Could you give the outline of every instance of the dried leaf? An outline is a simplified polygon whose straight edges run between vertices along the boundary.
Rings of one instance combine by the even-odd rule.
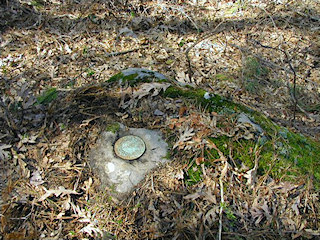
[[[150,82],[152,83],[143,83],[138,90],[137,90],[133,93],[131,98],[130,100],[125,102],[124,99],[121,100],[120,107],[124,109],[128,108],[129,107],[135,107],[139,99],[140,99],[146,96],[150,95],[153,97],[158,95],[161,91],[164,91],[172,84],[166,83]]]
[[[178,141],[174,144],[173,149],[177,148],[179,146],[183,145],[185,142],[190,140],[195,133],[194,134],[194,129],[192,128],[187,128],[180,136]]]
[[[56,219],[60,219],[65,215],[65,211],[63,211],[59,213],[56,217]]]
[[[90,235],[91,237],[95,236],[96,237],[100,235],[101,237],[103,234],[103,232],[97,227],[95,223],[91,223],[81,229],[80,232],[86,233]]]
[[[119,31],[119,35],[123,35],[127,37],[131,37],[136,38],[137,36],[132,30],[127,27],[123,27],[125,28],[121,28]]]
[[[157,96],[162,90],[164,91],[171,85],[168,83],[161,83],[154,82],[150,83],[146,83],[142,84],[140,88],[136,91],[133,94],[133,98],[137,98],[140,99],[143,97],[151,94],[152,97]]]
[[[25,229],[20,232],[13,232],[5,234],[4,239],[9,240],[22,240],[26,239],[26,231]]]
[[[258,168],[258,162],[259,158],[257,156],[255,159],[255,166],[250,170],[246,172],[243,176],[248,179],[247,184],[248,185],[252,187],[253,187],[253,186],[256,181],[257,172]]]
[[[320,236],[320,231],[318,230],[309,229],[305,229],[305,233],[306,231],[307,233],[312,235],[315,236]]]
[[[154,111],[154,115],[157,116],[162,116],[165,114],[163,112],[158,109],[157,109]]]
[[[222,168],[220,179],[222,179],[226,176],[228,168],[229,165],[227,161],[225,161],[225,164],[223,170]]]
[[[19,158],[18,161],[21,172],[21,175],[26,178],[29,178],[30,176],[30,171],[27,167],[26,169],[27,164],[22,160]]]
[[[42,179],[41,175],[39,171],[36,171],[32,173],[32,177],[30,179],[30,184],[34,186],[37,186],[42,184],[43,183],[45,182]]]
[[[261,208],[264,212],[265,217],[266,215],[267,220],[270,220],[272,217],[271,216],[267,202],[268,201],[264,201],[264,203],[261,207]]]
[[[183,72],[177,72],[176,79],[181,85],[185,85],[191,83],[191,78],[190,80],[189,74],[187,74]]]
[[[53,195],[56,195],[54,196],[58,197],[61,195],[61,197],[62,197],[66,195],[72,194],[79,195],[80,193],[75,192],[77,191],[66,189],[62,186],[61,186],[56,190],[48,190],[44,187],[43,187],[46,192],[45,194],[40,197],[38,201],[43,201],[47,198]]]
[[[295,200],[294,205],[293,203],[291,207],[292,209],[296,214],[298,217],[300,215],[298,206],[300,205],[300,196],[297,196]]]
[[[3,151],[6,149],[12,148],[10,147],[13,145],[4,144],[0,146],[0,160],[7,160],[9,157],[9,152],[7,151]]]
[[[184,178],[184,174],[183,170],[181,170],[174,176],[179,180],[183,180]]]
[[[217,214],[219,211],[219,207],[217,206],[215,206],[209,210],[204,217],[204,223],[208,226],[212,226],[213,223],[219,220],[218,214]]]
[[[188,200],[195,200],[200,197],[204,195],[202,192],[194,192],[196,193],[189,194],[183,197],[183,199]]]
[[[205,160],[204,157],[198,157],[198,159],[197,157],[195,161],[196,163],[198,165],[202,164]]]
[[[70,211],[71,204],[70,206],[71,200],[71,198],[69,194],[67,198],[65,201],[64,200],[62,206],[64,210],[68,211],[69,209]]]
[[[182,117],[183,117],[183,116],[187,111],[187,107],[180,107],[179,112],[179,116]]]
[[[250,212],[252,216],[252,217],[255,221],[255,224],[258,225],[261,221],[263,219],[263,215],[264,216],[262,211],[257,207],[252,207],[250,210]]]
[[[217,204],[217,200],[215,195],[212,194],[212,190],[210,188],[206,191],[204,199],[214,204]]]

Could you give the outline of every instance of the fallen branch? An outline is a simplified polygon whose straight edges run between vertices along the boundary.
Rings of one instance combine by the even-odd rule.
[[[134,52],[138,51],[147,47],[148,46],[143,46],[145,47],[141,47],[125,51],[117,52],[106,53],[106,57],[113,57],[123,55]]]

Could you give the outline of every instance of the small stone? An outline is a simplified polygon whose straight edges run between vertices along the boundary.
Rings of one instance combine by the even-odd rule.
[[[251,121],[247,115],[243,113],[240,113],[238,117],[238,118],[237,122],[241,124],[245,124],[247,123],[253,126],[253,128],[261,134],[264,132],[262,128],[257,124]]]
[[[204,95],[204,98],[208,100],[208,99],[212,98],[211,97],[210,93],[206,92]]]
[[[157,109],[154,111],[154,115],[157,116],[162,116],[165,114],[163,112],[158,109]]]

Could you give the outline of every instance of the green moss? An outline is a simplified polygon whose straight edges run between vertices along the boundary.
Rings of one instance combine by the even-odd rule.
[[[133,86],[139,83],[140,82],[150,82],[150,80],[148,79],[139,79],[137,78],[138,74],[133,74],[125,76],[122,72],[119,73],[111,77],[107,82],[113,83],[117,83],[123,84],[127,83],[131,86]]]
[[[234,140],[234,138],[223,136],[216,138],[210,138],[230,161],[230,163],[235,165],[240,169],[243,164],[250,168],[254,167],[257,152],[259,152],[259,163],[258,174],[262,175],[267,173],[275,180],[283,179],[287,180],[296,181],[300,178],[316,178],[315,185],[319,187],[320,173],[319,159],[320,153],[320,143],[298,134],[292,133],[287,129],[279,126],[264,115],[260,113],[215,94],[210,94],[210,98],[205,98],[206,91],[202,89],[196,89],[190,86],[185,88],[175,86],[171,86],[165,90],[161,95],[164,97],[186,99],[200,105],[205,109],[210,112],[214,111],[225,117],[225,121],[220,122],[217,127],[221,128],[230,127],[229,120],[233,122],[240,112],[244,112],[249,118],[263,129],[264,135],[257,139],[249,140],[242,139]],[[129,85],[135,85],[141,82],[148,82],[156,80],[153,77],[139,78],[137,74],[126,75],[119,73],[110,78],[109,82],[129,83]],[[249,59],[246,65],[247,69],[245,73],[245,77],[265,76],[269,73],[260,64],[256,59]],[[202,180],[201,175],[201,169],[193,162],[187,173],[186,180],[187,184],[192,185]],[[219,158],[219,156],[215,149],[205,152],[205,158],[210,160],[204,164],[213,164],[209,161]],[[216,75],[214,79],[224,81],[230,80],[224,75]],[[118,131],[119,125],[106,127],[112,132]],[[155,81],[167,81],[159,78]]]
[[[299,134],[288,132],[287,137],[284,141],[285,146],[288,150],[288,158],[294,167],[296,167],[304,174],[316,179],[318,183],[320,179],[320,147],[320,143]]]
[[[267,68],[263,66],[257,58],[253,57],[248,57],[245,63],[244,70],[243,68],[244,76],[247,78],[256,78],[266,76],[268,73],[269,72]]]
[[[260,82],[261,79],[265,79],[268,77],[269,71],[266,67],[264,67],[258,59],[254,57],[248,57],[245,62],[244,67],[243,65],[242,71],[244,79],[244,86],[248,92],[255,92],[259,91],[260,87],[262,86]]]
[[[195,99],[199,97],[203,97],[205,93],[205,91],[201,89],[200,90],[196,90],[192,89],[191,90],[187,89],[185,89],[173,86],[169,86],[171,87],[167,88],[163,95],[164,97],[177,98],[183,97],[189,99]]]
[[[48,104],[57,98],[58,94],[56,88],[50,88],[46,90],[41,96],[37,97],[37,104]]]
[[[167,151],[166,156],[163,157],[163,159],[167,159],[168,160],[172,159],[172,155],[170,151]],[[171,147],[173,146],[169,147],[169,149],[173,148]]]
[[[304,109],[309,112],[315,112],[315,111],[319,112],[320,110],[320,104],[311,104],[313,105],[308,104],[307,106],[304,106]]]
[[[123,79],[123,74],[121,73],[117,73],[119,74],[116,74],[111,77],[106,81],[109,82],[113,82],[111,83],[119,81],[122,77]]]
[[[267,135],[272,137],[278,134],[280,130],[280,127],[277,125],[271,120],[264,115],[258,112],[252,111],[248,110],[250,111],[245,111],[253,120],[263,128]]]
[[[307,178],[312,177],[320,181],[320,168],[319,164],[320,148],[320,143],[307,138],[301,135],[293,133],[286,129],[279,126],[262,114],[254,111],[244,106],[232,102],[217,95],[213,95],[208,99],[204,98],[205,91],[201,89],[195,89],[191,88],[185,89],[177,87],[171,86],[163,94],[164,97],[177,98],[182,98],[192,100],[201,105],[209,111],[215,111],[227,118],[231,118],[241,112],[245,113],[257,124],[264,130],[264,135],[260,139],[250,140],[241,139],[236,141],[231,138],[224,136],[211,139],[226,156],[230,156],[230,149],[235,164],[240,169],[242,164],[250,168],[254,167],[255,156],[256,152],[254,149],[260,148],[259,163],[258,173],[261,175],[267,173],[273,178],[278,180],[282,178],[286,180],[297,181],[297,178],[302,177]],[[191,176],[188,179],[189,183],[194,183],[201,180],[194,169],[187,173]],[[205,158],[213,160],[219,158],[218,154],[214,149],[207,153]],[[217,127],[221,128],[225,127],[222,123]],[[315,185],[320,185],[316,182]]]
[[[202,176],[201,176],[202,174],[200,166],[197,166],[195,163],[188,169],[187,174],[186,183],[189,185],[193,185],[201,181],[202,180]]]
[[[210,138],[223,153],[227,157],[232,156],[232,163],[235,164],[240,169],[242,164],[253,169],[256,156],[256,151],[257,149],[261,150],[259,154],[259,161],[258,174],[261,175],[268,173],[273,179],[277,180],[282,179],[297,182],[300,178],[309,179],[307,178],[316,179],[314,185],[319,189],[320,171],[319,159],[320,151],[320,144],[301,135],[293,133],[288,131],[286,138],[281,137],[281,134],[271,139],[270,138],[262,145],[260,145],[258,140],[249,140],[241,139],[236,141],[231,138],[224,136],[216,138]],[[205,155],[209,157],[213,160],[220,157],[219,156],[216,150],[210,150],[210,152]]]
[[[294,179],[300,176],[304,176],[314,178],[320,181],[320,143],[302,135],[294,133],[283,127],[277,125],[260,113],[252,112],[253,119],[264,129],[269,140],[265,145],[260,162],[264,166],[261,166],[265,169],[268,162],[270,162],[272,158],[274,162],[273,170],[272,168],[273,175],[277,175],[280,177],[287,174],[289,179]],[[269,153],[271,152],[275,153],[272,155]],[[315,184],[320,186],[318,183]]]
[[[118,123],[110,123],[112,124],[108,124],[106,128],[106,132],[107,131],[114,133],[118,132],[120,129],[120,124]]]
[[[227,75],[223,74],[219,73],[221,74],[217,74],[213,76],[213,81],[221,81],[219,82],[223,81],[227,81],[232,82],[235,80],[233,78]]]
[[[123,85],[127,84],[131,86],[134,86],[140,83],[145,83],[154,81],[159,82],[167,82],[167,79],[161,74],[147,69],[139,68],[131,68],[133,69],[128,69],[121,72],[113,76],[109,79],[108,78],[107,82],[112,83],[118,83]]]
[[[241,139],[237,141],[235,141],[231,138],[226,136],[220,136],[222,137],[214,138],[210,138],[211,141],[215,143],[215,144],[219,149],[226,157],[231,156],[232,156],[233,161],[233,165],[234,163],[238,169],[240,169],[242,164],[250,168],[254,167],[254,164],[255,154],[253,150],[257,144],[257,142],[250,140]],[[210,156],[214,158],[213,160],[219,158],[219,156],[216,150],[212,149],[208,154],[207,152],[207,156]]]
[[[247,108],[238,104],[228,100],[225,98],[218,95],[212,94],[210,94],[210,98],[208,100],[204,97],[207,92],[205,90],[201,89],[195,89],[191,87],[187,89],[174,86],[170,86],[163,94],[162,96],[166,97],[175,98],[182,98],[196,101],[196,103],[201,105],[209,111],[213,111],[221,113],[232,113],[241,111]]]

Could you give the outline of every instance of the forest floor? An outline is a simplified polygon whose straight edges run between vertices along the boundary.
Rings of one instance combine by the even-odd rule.
[[[135,67],[158,71],[180,85],[191,85],[222,96],[262,113],[277,124],[316,140],[320,138],[320,24],[320,1],[285,0],[263,1],[101,1],[23,0],[17,1],[4,1],[0,6],[0,62],[1,110],[0,115],[1,221],[2,239],[190,239],[246,239],[313,238],[320,236],[318,192],[313,186],[312,180],[289,183],[281,180],[271,181],[266,174],[260,176],[253,187],[232,182],[233,176],[227,174],[223,164],[217,167],[217,173],[204,168],[202,181],[188,186],[183,180],[189,167],[182,153],[175,153],[171,163],[146,177],[145,181],[126,200],[117,201],[98,189],[99,180],[94,177],[85,161],[90,143],[95,141],[104,124],[111,120],[106,118],[102,120],[86,112],[87,118],[66,106],[74,102],[89,107],[82,97],[93,89],[87,86],[98,86],[123,69]],[[186,111],[192,116],[183,120],[197,119],[205,124],[205,114],[199,116],[197,106],[189,104],[177,110],[182,120]],[[220,182],[222,175],[227,177],[230,188],[223,201],[223,191]],[[114,101],[108,102],[108,115],[118,111],[119,100],[115,97]],[[146,126],[160,129],[164,128],[163,122],[156,127],[156,119],[150,118]],[[119,113],[125,123],[132,125],[134,121]],[[99,87],[95,87],[95,93],[106,94]],[[118,94],[109,90],[108,97]]]

